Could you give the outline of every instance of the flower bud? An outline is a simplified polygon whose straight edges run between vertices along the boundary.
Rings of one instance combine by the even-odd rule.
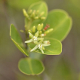
[[[39,36],[39,32],[38,30],[35,34],[36,38],[37,37]]]
[[[31,15],[31,17],[35,17],[35,10],[34,10]]]
[[[25,17],[29,20],[30,20],[30,18],[25,9],[23,9],[23,13]]]
[[[39,31],[39,34],[42,34],[42,31]]]
[[[27,13],[31,14],[32,12],[32,10],[28,10],[30,11]]]
[[[39,15],[41,16],[45,13],[43,12]]]
[[[34,17],[34,19],[39,19],[38,15],[37,17]]]
[[[47,18],[45,17],[41,17],[42,20],[45,20]]]
[[[40,31],[43,27],[43,22],[42,24],[38,24],[37,29],[38,30]]]
[[[32,31],[33,32],[35,32],[36,28],[37,27],[33,26]]]
[[[52,28],[48,30],[43,33],[47,34],[49,33],[54,30]]]
[[[39,10],[37,10],[36,13],[37,15],[39,12]]]
[[[31,33],[31,30],[29,30],[27,31]]]
[[[50,44],[50,41],[44,41],[44,44]]]
[[[32,36],[31,32],[29,32],[29,37],[32,38],[33,38],[33,34]]]

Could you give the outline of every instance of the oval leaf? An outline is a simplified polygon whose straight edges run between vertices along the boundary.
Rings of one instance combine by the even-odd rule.
[[[30,75],[37,75],[43,72],[44,68],[43,64],[41,63],[42,62],[36,59],[26,58],[24,58],[20,60],[18,66],[20,71],[25,74]]]
[[[28,56],[28,52],[27,51],[24,47],[23,42],[22,44],[22,40],[17,30],[14,25],[11,25],[10,28],[10,33],[11,39],[17,47],[21,52]]]
[[[47,38],[50,42],[51,45],[46,47],[44,53],[44,54],[49,55],[59,55],[62,51],[62,45],[60,41],[59,40]]]
[[[61,41],[64,39],[65,39],[65,38],[68,34],[71,28],[72,24],[72,20],[71,19],[65,11],[61,10],[54,10],[50,12],[45,22],[44,21],[44,25],[45,27],[47,23],[48,24],[51,26],[49,27],[54,29],[52,33],[47,35],[50,37],[52,37]]]
[[[49,40],[51,45],[50,46],[46,46],[44,52],[44,54],[49,55],[59,55],[62,51],[62,45],[60,41],[56,39],[52,38],[45,38],[46,42],[47,41]],[[34,54],[37,54],[35,57],[37,56],[38,57],[37,55],[42,52],[40,51],[34,50],[36,51],[32,51],[36,53]],[[30,48],[30,50],[36,46],[32,44],[29,44]],[[34,56],[29,55],[32,57],[34,57]],[[33,53],[32,52],[32,54],[33,54]],[[44,55],[43,54],[43,56],[44,56]]]

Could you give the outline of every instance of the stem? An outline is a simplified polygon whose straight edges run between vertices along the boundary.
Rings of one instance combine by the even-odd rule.
[[[26,36],[27,38],[28,30],[29,30],[31,25],[33,21],[32,20],[28,21],[25,17],[25,30]]]
[[[29,38],[28,31],[29,30],[32,23],[32,20],[28,21],[25,17],[25,28],[26,40]]]
[[[26,40],[30,39],[29,38],[28,30],[29,30],[32,23],[32,20],[28,21],[25,17],[25,30]],[[28,45],[26,43],[27,51],[28,49]]]
[[[32,20],[28,21],[25,17],[25,31],[27,32],[30,28],[31,25],[33,21]]]

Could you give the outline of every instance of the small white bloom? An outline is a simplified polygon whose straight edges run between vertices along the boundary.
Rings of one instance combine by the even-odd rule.
[[[33,34],[29,32],[29,36],[32,38],[29,40],[25,41],[25,43],[29,43],[32,42],[37,43],[37,41],[41,40],[42,42],[44,38],[37,38],[37,36],[33,36]],[[36,34],[37,34],[37,33],[36,32]]]
[[[42,43],[38,44],[32,49],[31,50],[30,52],[37,50],[35,49],[40,49],[42,53],[44,53],[43,48],[45,46],[50,46],[50,44],[40,44]]]
[[[25,43],[28,43],[37,41],[37,37],[33,36],[33,38],[29,40],[25,41]]]
[[[33,38],[34,41],[38,39],[37,38],[35,35]]]

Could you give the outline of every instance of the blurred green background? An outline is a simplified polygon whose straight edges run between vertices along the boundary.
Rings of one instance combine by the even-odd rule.
[[[37,76],[27,76],[23,74],[19,71],[17,65],[18,67],[18,61],[21,60],[19,59],[24,57],[24,56],[16,47],[12,41],[11,42],[9,34],[10,24],[14,24],[17,27],[18,31],[22,29],[24,29],[24,17],[22,11],[23,8],[27,9],[31,4],[42,0],[0,0],[0,80],[80,80],[80,0],[44,0],[47,4],[49,9],[49,11],[53,9],[62,9],[66,11],[72,18],[73,22],[73,25],[71,31],[64,41],[62,42],[63,46],[63,50],[61,54],[62,55],[56,56],[47,56],[43,59],[44,67],[45,65],[45,70],[41,75]],[[23,39],[24,41],[25,39],[24,33],[20,33]]]

